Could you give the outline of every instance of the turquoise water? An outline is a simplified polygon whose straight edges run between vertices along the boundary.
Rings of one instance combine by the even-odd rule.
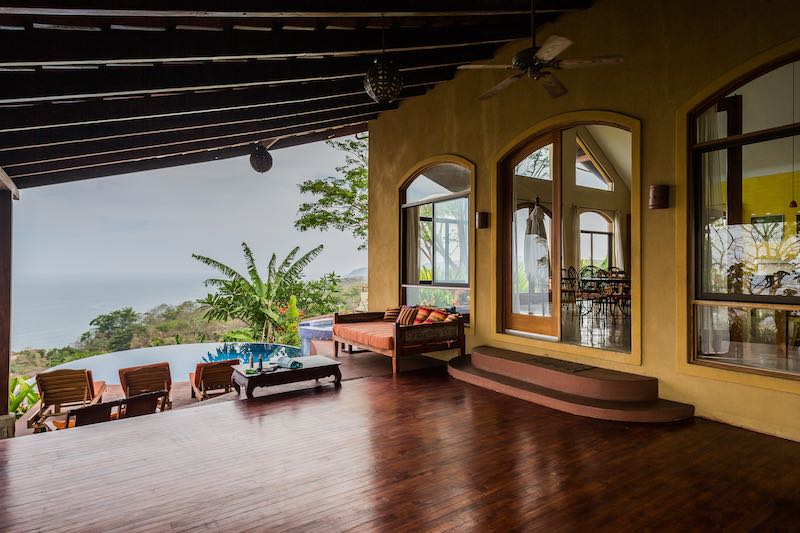
[[[94,380],[102,380],[109,384],[119,384],[118,372],[120,368],[165,362],[169,363],[173,382],[188,381],[190,371],[194,373],[197,363],[219,361],[237,358],[243,363],[248,363],[251,354],[257,362],[259,355],[268,360],[285,355],[292,357],[302,356],[301,348],[277,344],[247,343],[204,343],[200,344],[186,344],[136,349],[99,355],[69,362],[52,368],[90,369]]]

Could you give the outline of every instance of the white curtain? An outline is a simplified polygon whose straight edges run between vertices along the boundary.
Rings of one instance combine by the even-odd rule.
[[[615,210],[613,220],[613,235],[614,243],[613,241],[614,253],[614,266],[627,272],[625,263],[625,259],[622,230],[621,217],[621,213]]]
[[[727,159],[723,157],[722,151],[708,153],[702,156],[701,175],[704,203],[701,217],[706,231],[723,218],[725,211],[725,202],[722,192],[723,177],[727,172]],[[703,354],[727,354],[730,350],[730,322],[727,309],[722,307],[709,307],[703,306],[698,309],[700,344],[700,349]],[[712,265],[727,265],[727,259],[724,255],[727,246],[712,246],[710,240],[716,237],[710,234],[703,244],[703,263],[706,269],[702,274],[706,290],[723,292],[727,290],[727,279],[719,274]],[[719,138],[716,107],[712,107],[698,118],[697,141],[702,142]]]

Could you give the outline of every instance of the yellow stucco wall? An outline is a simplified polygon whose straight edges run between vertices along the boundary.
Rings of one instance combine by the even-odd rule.
[[[564,57],[624,53],[625,63],[617,67],[565,72],[559,76],[571,92],[555,101],[531,81],[520,82],[489,102],[477,102],[475,97],[501,79],[502,73],[490,71],[465,71],[421,97],[412,99],[370,124],[370,174],[369,297],[372,310],[398,304],[398,188],[409,171],[422,161],[439,154],[455,154],[476,163],[475,209],[491,212],[492,229],[475,231],[474,313],[469,345],[488,344],[659,377],[661,397],[695,404],[698,415],[800,441],[800,381],[754,375],[687,364],[686,214],[685,113],[727,79],[777,54],[800,49],[800,32],[800,9],[794,0],[774,0],[754,18],[752,1],[676,0],[643,3],[635,0],[598,0],[590,10],[562,15],[558,22],[544,27],[542,38],[554,33],[571,37],[576,42]],[[641,171],[639,187],[631,187],[646,207],[648,185],[665,183],[673,186],[672,208],[664,210],[641,210],[640,273],[639,320],[634,321],[634,353],[629,357],[618,357],[554,343],[511,338],[496,333],[497,255],[494,248],[497,217],[495,210],[496,164],[515,140],[552,116],[586,110],[608,110],[638,119],[641,125]],[[513,53],[526,45],[522,41],[505,46],[494,61],[507,63]]]

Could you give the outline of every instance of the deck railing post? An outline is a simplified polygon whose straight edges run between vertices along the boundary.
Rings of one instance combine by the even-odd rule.
[[[11,347],[11,333],[12,247],[12,211],[13,195],[11,191],[0,189],[0,393],[4,398],[0,403],[0,439],[14,436],[14,415],[9,413],[8,391],[9,383]]]

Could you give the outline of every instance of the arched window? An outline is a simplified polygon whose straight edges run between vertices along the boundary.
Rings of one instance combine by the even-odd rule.
[[[500,240],[503,332],[516,335],[537,335],[553,340],[619,352],[631,351],[632,270],[630,266],[633,162],[634,149],[632,132],[626,128],[604,123],[571,123],[542,132],[521,144],[500,162],[499,204],[501,229]],[[595,326],[599,321],[608,326],[599,335]]]
[[[469,317],[470,307],[470,189],[472,178],[472,170],[464,165],[450,162],[442,162],[429,165],[413,175],[401,191],[402,269],[401,303],[408,305],[427,305],[453,309]]]
[[[692,360],[698,363],[800,374],[800,239],[798,235],[797,178],[800,153],[800,62],[796,58],[765,67],[742,79],[734,89],[729,87],[707,100],[690,115],[691,180],[694,191],[693,214],[695,343]]]
[[[595,211],[587,211],[580,214],[580,267],[593,266],[606,270],[615,265],[613,263],[613,224],[605,215]]]

